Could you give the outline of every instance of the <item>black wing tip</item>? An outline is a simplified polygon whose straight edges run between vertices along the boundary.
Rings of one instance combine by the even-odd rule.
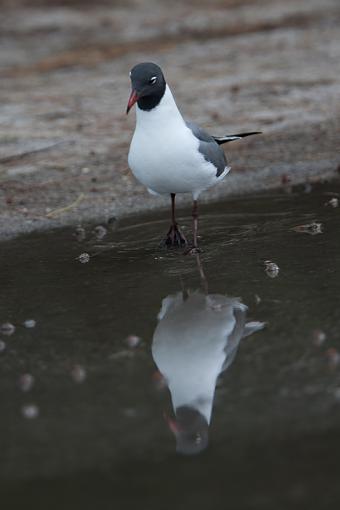
[[[232,135],[229,136],[233,136],[237,137],[242,138],[253,135],[262,134],[264,133],[261,132],[248,132],[244,133],[240,133]]]
[[[263,133],[258,131],[256,132],[252,132],[240,133],[231,135],[227,135],[223,137],[214,137],[214,138],[218,145],[220,145],[228,142],[247,137],[252,135],[263,134]]]

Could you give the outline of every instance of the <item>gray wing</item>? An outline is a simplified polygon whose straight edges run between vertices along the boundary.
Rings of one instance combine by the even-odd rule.
[[[199,141],[199,152],[203,155],[206,160],[211,163],[215,166],[217,170],[216,175],[217,177],[221,175],[227,165],[227,161],[224,153],[214,138],[194,123],[192,122],[186,122],[187,127],[191,130],[194,135]]]
[[[239,344],[243,336],[245,326],[246,316],[246,309],[235,309],[234,312],[235,321],[235,325],[233,330],[229,336],[227,344],[225,349],[225,353],[226,357],[223,365],[222,370],[223,371],[227,370],[234,360],[238,349]]]
[[[246,323],[246,310],[235,309],[234,313],[235,321],[236,321],[235,326],[232,332],[229,336],[225,352],[226,357],[223,365],[222,370],[223,371],[227,370],[228,368],[233,362],[237,352],[240,341],[244,338],[258,331],[263,329],[265,327],[265,323],[256,321]]]

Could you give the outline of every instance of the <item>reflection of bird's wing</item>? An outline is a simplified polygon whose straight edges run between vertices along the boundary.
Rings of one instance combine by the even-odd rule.
[[[237,350],[240,341],[243,337],[245,325],[247,306],[242,303],[239,298],[230,298],[219,295],[211,295],[207,297],[214,305],[212,306],[218,307],[218,304],[223,308],[227,307],[232,318],[229,322],[227,327],[224,332],[224,349],[225,359],[221,371],[225,371],[230,366],[234,360]],[[233,329],[229,329],[231,325]]]
[[[245,305],[234,307],[235,326],[228,338],[225,349],[225,360],[222,369],[222,371],[226,371],[233,362],[236,355],[239,343],[242,338],[245,325],[246,314],[247,308]]]
[[[237,352],[240,341],[244,338],[264,328],[265,323],[261,322],[254,321],[254,322],[245,323],[247,308],[244,304],[239,303],[240,306],[234,307],[235,326],[232,332],[229,336],[226,346],[225,351],[226,357],[221,371],[226,371],[233,362]]]

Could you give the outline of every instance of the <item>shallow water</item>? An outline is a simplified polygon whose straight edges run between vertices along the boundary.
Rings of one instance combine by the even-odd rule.
[[[340,316],[339,311],[340,209],[324,205],[340,188],[335,183],[312,189],[244,198],[201,207],[200,240],[203,250],[199,262],[195,256],[183,256],[181,251],[163,251],[157,247],[160,235],[168,229],[167,213],[132,218],[110,228],[103,239],[97,240],[92,226],[85,226],[86,238],[79,242],[71,229],[20,238],[1,245],[1,288],[0,323],[11,322],[16,328],[12,335],[0,335],[6,347],[0,355],[1,447],[0,470],[1,508],[149,508],[226,508],[238,509],[335,508],[340,502],[340,435]],[[152,343],[163,298],[176,295],[189,299],[198,288],[201,295],[238,297],[248,308],[246,321],[265,321],[265,328],[240,340],[234,360],[217,381],[209,433],[209,446],[198,455],[186,456],[176,454],[176,442],[165,417],[174,417],[170,395],[152,356]],[[194,322],[190,313],[183,325],[187,339],[192,328],[199,351],[202,313]],[[322,223],[322,233],[312,235],[293,228],[314,222]],[[178,217],[190,237],[190,217],[182,209]],[[278,276],[266,273],[265,259],[278,265]],[[29,373],[34,377],[34,385],[27,392],[21,375]],[[136,334],[142,341],[135,347],[128,347],[126,338]],[[88,264],[77,260],[81,252],[91,255]],[[32,329],[22,325],[27,318],[37,321]],[[206,355],[202,355],[201,372],[205,372]],[[214,314],[226,308],[215,306]],[[28,418],[29,411],[39,415]]]

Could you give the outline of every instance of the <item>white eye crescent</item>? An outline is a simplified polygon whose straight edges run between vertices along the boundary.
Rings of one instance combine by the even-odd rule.
[[[157,79],[157,78],[158,77],[155,76],[151,77],[149,81],[151,83],[149,84],[153,84],[156,83]]]
[[[131,78],[131,70],[129,73],[129,77]]]

